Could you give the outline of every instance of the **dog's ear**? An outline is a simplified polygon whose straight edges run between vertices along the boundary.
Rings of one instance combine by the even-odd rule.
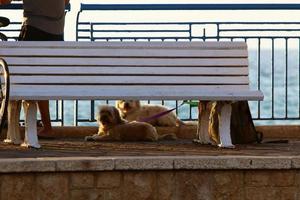
[[[96,119],[99,123],[100,121],[100,113],[103,108],[103,106],[99,105],[98,108],[96,115]]]
[[[118,99],[115,103],[115,107],[119,109],[119,105],[121,101],[119,100]]]
[[[115,107],[113,107],[113,113],[114,111],[113,115],[114,113],[115,122],[118,124],[122,123],[122,121],[119,110]]]

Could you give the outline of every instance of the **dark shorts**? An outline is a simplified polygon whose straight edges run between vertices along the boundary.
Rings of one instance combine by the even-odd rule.
[[[63,35],[57,35],[46,32],[32,26],[25,25],[25,26],[23,25],[21,29],[21,31],[18,40],[21,41],[63,41]]]

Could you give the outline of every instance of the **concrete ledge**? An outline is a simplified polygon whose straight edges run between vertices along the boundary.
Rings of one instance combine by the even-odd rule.
[[[122,157],[72,157],[58,158],[54,157],[44,158],[26,158],[4,159],[0,159],[0,173],[40,172],[63,172],[86,171],[100,171],[135,170],[199,170],[197,169],[206,170],[223,170],[242,169],[240,170],[251,169],[300,169],[300,156],[283,157],[259,156],[145,156],[141,157],[135,156],[126,156]]]
[[[281,157],[268,157],[262,156],[264,157],[252,156],[213,156],[215,157],[207,156],[201,157],[191,157],[179,159],[174,159],[174,169],[291,169],[292,167],[291,163],[293,158]]]
[[[174,161],[177,157],[162,156],[150,157],[146,157],[142,156],[144,157],[118,157],[114,159],[115,163],[115,170],[167,170],[174,169]]]

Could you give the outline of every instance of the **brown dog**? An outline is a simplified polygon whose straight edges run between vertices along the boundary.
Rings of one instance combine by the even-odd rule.
[[[99,107],[99,112],[97,118],[99,125],[99,130],[97,134],[90,136],[85,137],[85,141],[158,141],[158,135],[156,129],[150,124],[143,122],[128,122],[121,118],[119,111],[115,107],[106,105]]]
[[[142,120],[158,114],[169,110],[166,107],[158,105],[141,105],[140,101],[138,100],[119,100],[117,101],[116,102],[116,106],[120,112],[121,116],[125,119],[129,121],[140,121]],[[148,121],[146,121],[154,126],[178,126],[184,124],[174,113],[175,112],[169,112],[169,113],[158,118],[152,119]]]

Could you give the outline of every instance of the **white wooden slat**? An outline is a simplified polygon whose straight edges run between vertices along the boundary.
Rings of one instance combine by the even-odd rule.
[[[1,48],[7,48],[11,47],[20,48],[29,48],[27,47],[36,48],[63,48],[67,49],[72,48],[81,48],[85,49],[96,48],[107,48],[105,49],[114,48],[121,48],[125,49],[134,48],[146,49],[153,48],[159,49],[163,48],[176,49],[184,48],[193,49],[193,48],[200,49],[243,49],[247,48],[247,44],[244,42],[237,42],[223,41],[225,42],[217,41],[219,42],[214,41],[200,42],[202,41],[184,42],[158,42],[160,41],[154,42],[96,42],[77,42],[67,41],[63,42],[55,41],[22,41],[14,42],[8,41],[4,42],[4,40],[1,44]]]
[[[9,79],[11,83],[16,83],[20,84],[23,83],[46,84],[108,84],[106,85],[113,84],[249,84],[248,76],[192,76],[188,77],[174,76],[13,76]]]
[[[113,58],[115,59],[109,58],[58,58],[25,58],[19,57],[15,58],[7,57],[3,57],[9,65],[69,65],[73,66],[80,65],[91,65],[118,66],[122,65],[131,66],[191,66],[248,66],[248,59],[242,58],[223,58],[213,59],[189,58],[191,59],[185,58],[178,59],[168,58],[165,59],[161,58],[160,59],[154,58]]]
[[[186,86],[182,85],[178,86],[166,86],[162,85],[146,86],[147,85],[139,86],[135,86],[129,85],[131,86],[125,85],[121,86],[103,85],[86,85],[88,86],[81,85],[77,86],[77,85],[44,85],[18,85],[12,84],[12,90],[19,90],[30,91],[41,90],[45,89],[50,92],[57,89],[63,90],[64,89],[68,92],[72,92],[78,90],[76,89],[83,90],[90,90],[96,92],[102,91],[103,89],[108,90],[125,90],[128,88],[139,91],[140,90],[147,90],[151,89],[158,90],[162,89],[163,90],[167,90],[169,89],[174,90],[177,88],[184,90],[186,89],[191,90],[203,89],[204,90],[245,90],[245,91],[249,90],[249,86],[247,85],[218,85],[220,86],[212,85],[202,85],[198,86],[192,85]]]
[[[61,56],[84,57],[201,57],[205,58],[230,57],[248,57],[247,49],[242,50],[238,49],[228,50],[221,49],[221,50],[190,49],[145,49],[142,51],[139,49],[83,49],[68,49],[68,50],[61,48],[57,49],[49,48],[45,49],[39,48],[40,49],[26,48],[22,48],[18,49],[14,48],[1,49],[0,47],[0,55],[8,57],[11,56]]]
[[[219,88],[209,89],[206,87],[196,87],[178,86],[174,87],[170,86],[153,86],[149,87],[141,86],[140,87],[136,86],[87,86],[88,87],[80,86],[31,86],[31,90],[25,89],[28,86],[13,86],[11,92],[11,99],[40,100],[50,99],[55,100],[65,99],[66,100],[78,99],[111,100],[123,99],[160,100],[184,100],[188,99],[211,100],[226,100],[230,101],[239,100],[262,100],[264,95],[259,91],[252,91],[243,89],[239,90],[235,89],[229,89]]]
[[[21,42],[2,42],[0,48],[0,55],[4,56],[11,72],[11,89],[10,93],[11,99],[41,100],[54,99],[135,99],[177,100],[186,99],[215,100],[260,100],[264,97],[260,91],[249,91],[247,48],[246,42],[25,42]],[[37,57],[26,57],[33,55]],[[20,74],[27,74],[26,77]],[[178,76],[169,76],[174,74]]]
[[[30,66],[9,66],[10,75],[19,74],[64,74],[92,74],[90,75],[103,74],[109,75],[118,74],[145,74],[158,75],[162,74],[169,75],[226,75],[248,75],[248,67],[227,67],[223,66],[219,67],[201,67],[197,68],[193,67],[125,67],[127,66],[119,67],[97,67],[77,66],[79,67],[70,66],[66,67],[66,66],[53,67],[45,66],[38,66],[34,67]]]

